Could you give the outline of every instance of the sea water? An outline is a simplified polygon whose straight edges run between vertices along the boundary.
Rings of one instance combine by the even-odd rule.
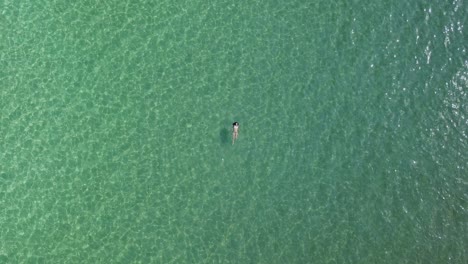
[[[307,1],[303,0],[231,1],[134,0],[122,1],[7,1],[0,3],[0,263],[423,263],[468,263],[468,58],[467,54],[468,8],[466,1]],[[240,122],[239,137],[233,146],[230,127],[234,121]]]

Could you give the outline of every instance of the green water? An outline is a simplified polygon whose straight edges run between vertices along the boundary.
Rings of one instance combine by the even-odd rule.
[[[149,1],[139,0],[117,1],[6,1],[0,4],[0,263],[400,263],[468,263],[468,44],[468,4],[462,1],[308,1],[302,0],[280,1]],[[231,145],[231,123],[240,122],[239,140]]]

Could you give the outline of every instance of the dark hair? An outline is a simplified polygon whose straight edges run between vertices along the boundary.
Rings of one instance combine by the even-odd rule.
[[[239,123],[238,122],[234,122],[233,125],[234,126],[239,125]]]

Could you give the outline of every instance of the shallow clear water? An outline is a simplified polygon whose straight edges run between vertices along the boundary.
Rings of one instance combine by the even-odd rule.
[[[467,4],[462,1],[420,1],[389,3],[382,1],[156,1],[59,1],[36,2],[4,1],[0,6],[0,263],[468,263],[468,230],[468,107]],[[240,122],[239,140],[231,145],[231,123]]]

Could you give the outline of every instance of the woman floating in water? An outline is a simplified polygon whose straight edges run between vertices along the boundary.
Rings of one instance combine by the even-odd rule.
[[[232,143],[233,144],[234,144],[235,140],[237,140],[239,128],[239,124],[238,122],[234,122],[233,125]]]

